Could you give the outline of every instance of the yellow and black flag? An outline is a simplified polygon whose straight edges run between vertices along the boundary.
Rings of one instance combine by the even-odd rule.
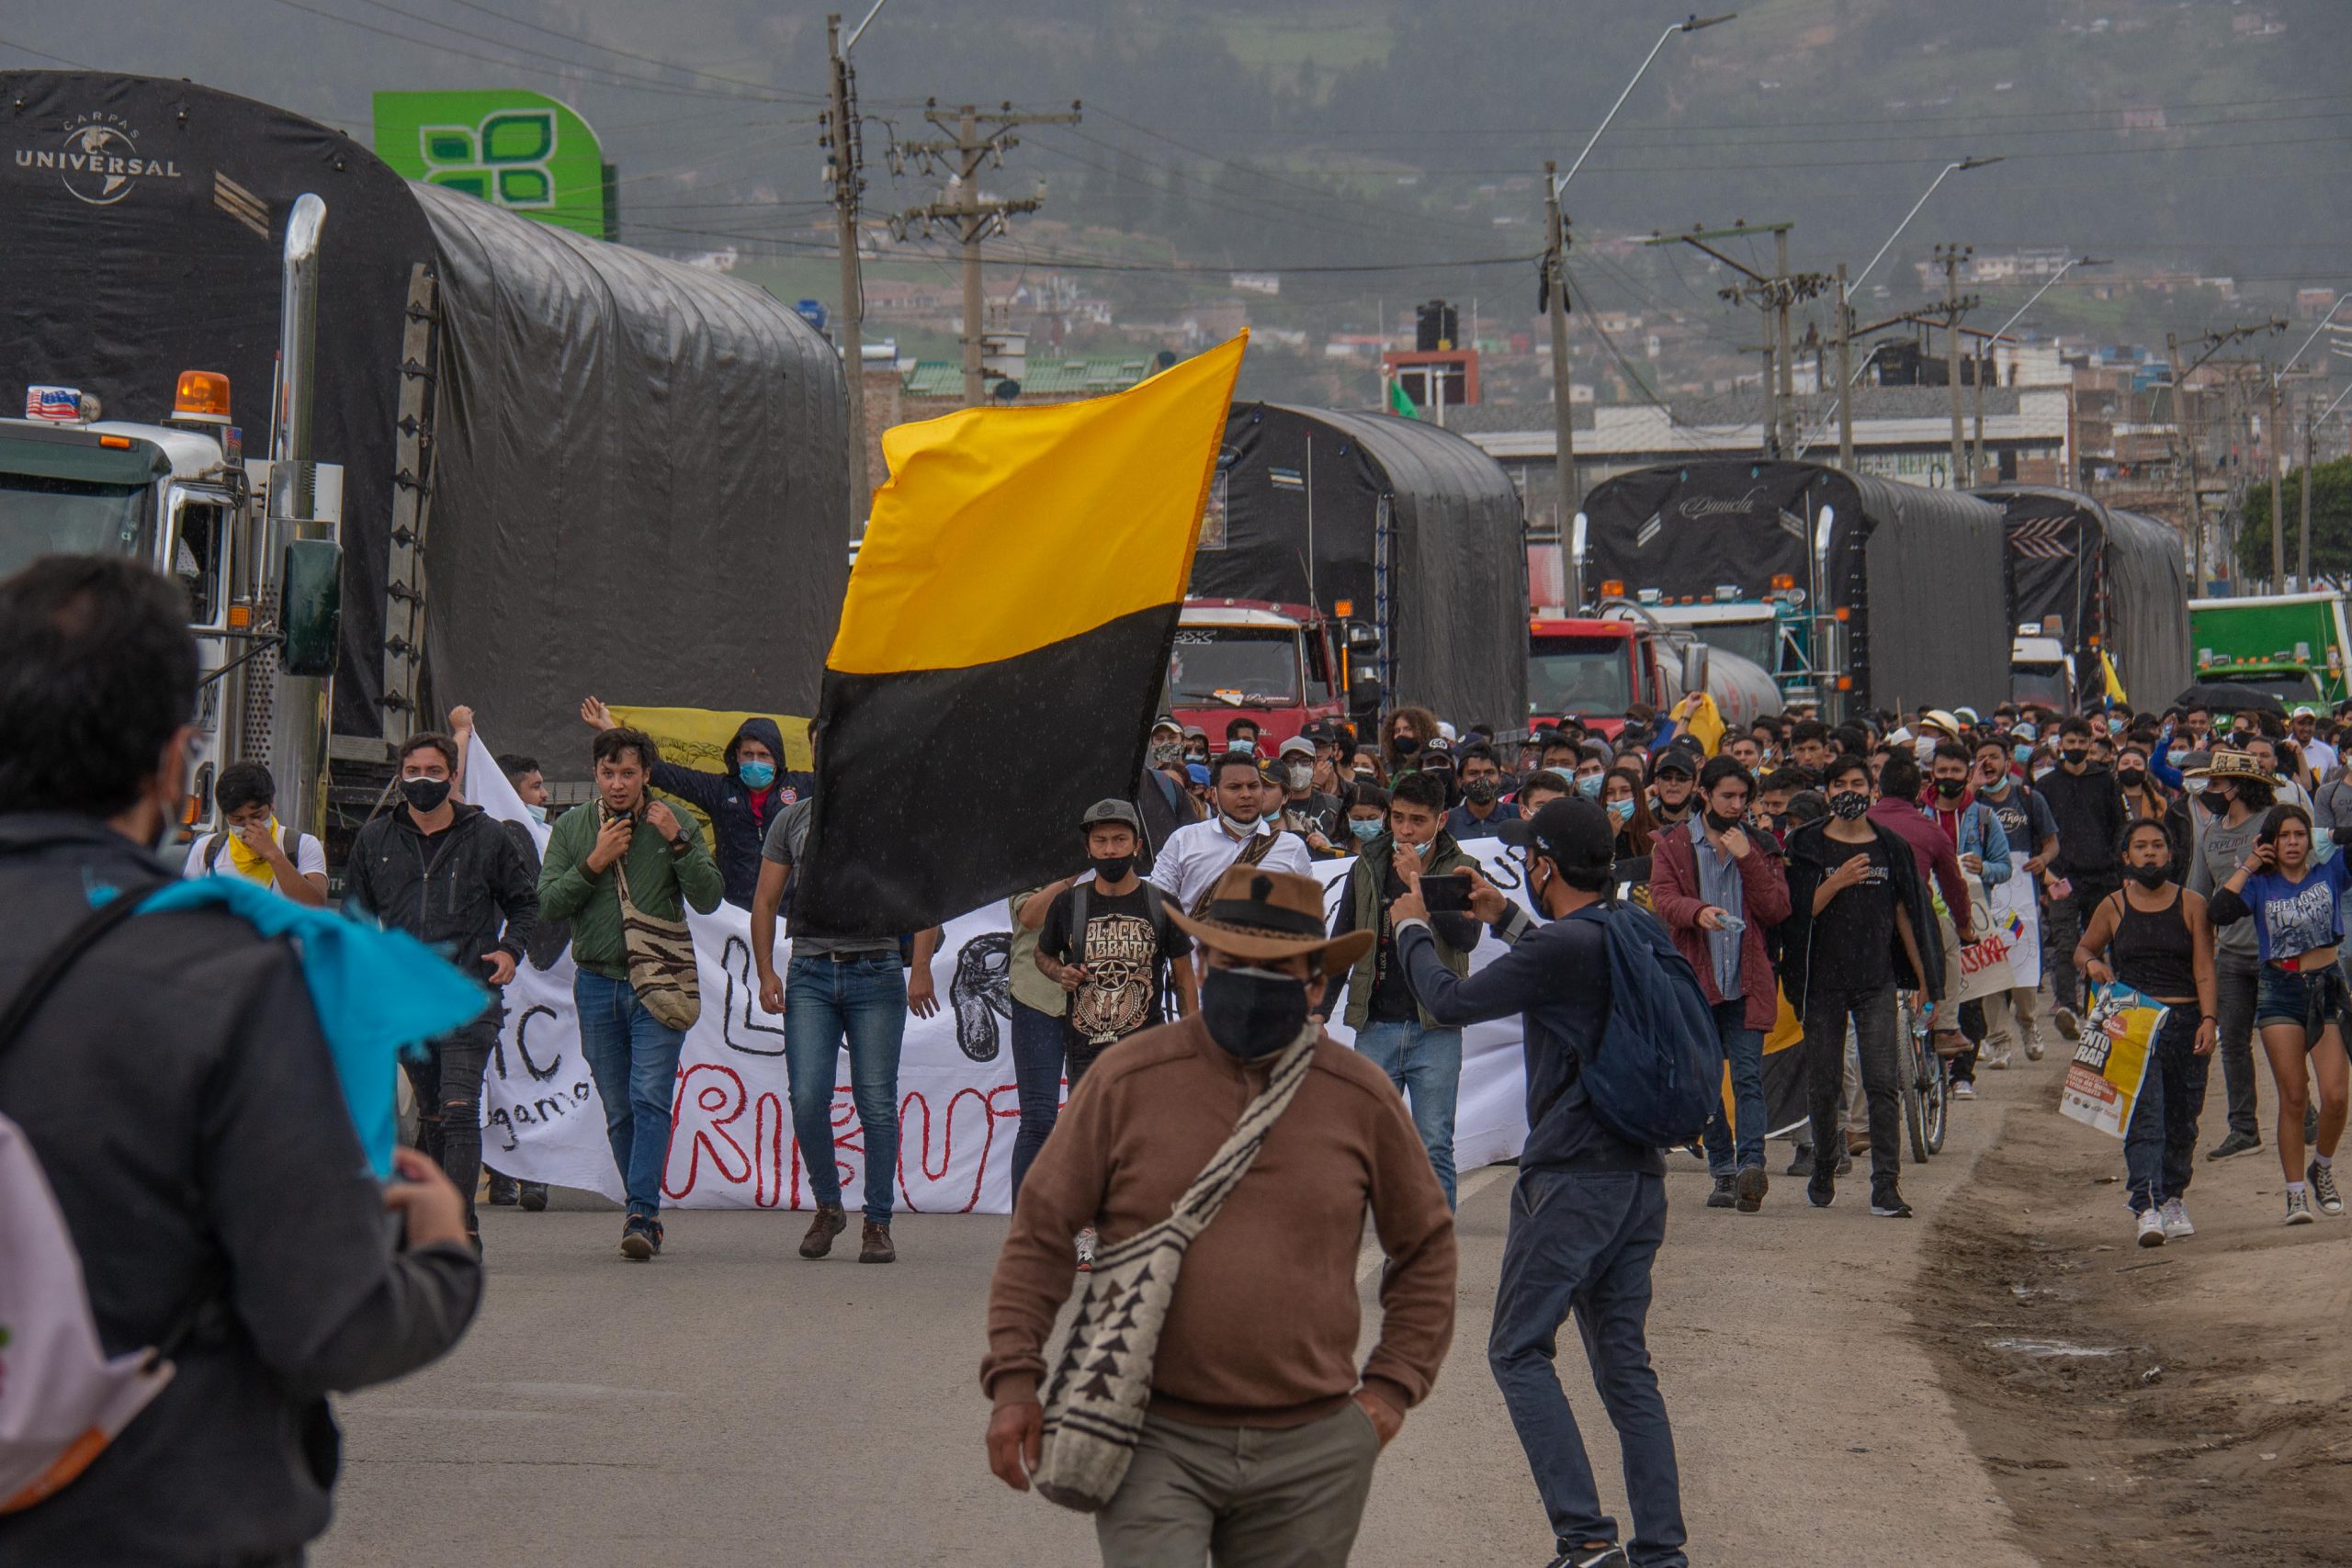
[[[1071,404],[967,410],[885,433],[891,479],[876,495],[827,666],[814,740],[819,783],[813,829],[795,904],[795,923],[829,934],[876,934],[919,930],[1080,868],[1079,818],[1090,803],[1136,791],[1247,333],[1118,395]]]

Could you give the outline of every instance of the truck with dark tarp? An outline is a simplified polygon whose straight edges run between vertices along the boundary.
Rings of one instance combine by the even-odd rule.
[[[315,380],[310,442],[341,471],[341,656],[332,682],[332,755],[379,777],[392,743],[465,702],[502,748],[538,753],[556,776],[586,776],[579,694],[624,692],[639,704],[811,712],[846,580],[849,526],[843,380],[836,351],[789,307],[745,283],[525,219],[467,196],[407,181],[345,133],[277,107],[185,82],[73,71],[0,71],[0,211],[6,212],[6,265],[0,267],[0,384],[71,389],[118,419],[168,423],[183,371],[220,377],[226,432],[268,424],[277,401],[281,251],[296,198],[314,194],[327,211],[316,262]],[[39,545],[0,472],[0,554]],[[225,603],[234,584],[197,582],[199,604]],[[159,472],[145,507],[159,505],[170,476]]]
[[[1311,645],[1324,639],[1327,616],[1341,653],[1346,707],[1367,729],[1385,706],[1419,704],[1455,721],[1510,728],[1527,713],[1527,580],[1521,506],[1508,472],[1472,443],[1442,429],[1391,415],[1246,402],[1230,413],[1190,583],[1193,600],[1258,602],[1308,611],[1308,681],[1315,679]],[[1187,615],[1181,637],[1264,636],[1262,627],[1221,631],[1208,617]],[[1207,668],[1211,651],[1196,645],[1194,662]]]
[[[1659,619],[1763,667],[1789,703],[1815,702],[1826,716],[1870,709],[1964,705],[1988,709],[2008,691],[2009,614],[2001,509],[1970,497],[1801,462],[1732,460],[1665,465],[1620,475],[1593,489],[1571,526],[1570,568],[1587,603],[1629,597]]]
[[[2187,570],[2178,532],[2161,521],[2104,503],[2086,494],[2052,487],[2003,485],[1969,492],[2004,509],[2014,618],[2011,696],[2072,711],[2102,694],[2101,653],[2112,658],[2129,702],[2145,710],[2170,701],[2191,679]]]

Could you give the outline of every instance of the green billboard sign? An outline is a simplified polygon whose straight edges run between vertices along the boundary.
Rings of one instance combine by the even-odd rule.
[[[379,92],[374,95],[375,151],[395,170],[409,178],[454,188],[528,217],[601,238],[616,237],[606,166],[596,136],[576,112],[555,99],[524,89],[436,92]]]

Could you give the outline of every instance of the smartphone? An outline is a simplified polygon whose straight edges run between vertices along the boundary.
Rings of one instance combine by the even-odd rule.
[[[1424,907],[1432,914],[1441,913],[1457,914],[1468,912],[1471,886],[1467,876],[1457,874],[1429,874],[1421,878],[1419,886]]]

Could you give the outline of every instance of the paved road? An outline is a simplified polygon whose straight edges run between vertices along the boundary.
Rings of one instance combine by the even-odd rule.
[[[457,1354],[407,1382],[344,1403],[348,1458],[337,1526],[315,1558],[329,1568],[469,1560],[512,1568],[775,1562],[872,1565],[999,1561],[1045,1568],[1096,1562],[1087,1521],[999,1486],[983,1461],[985,1407],[975,1383],[987,1276],[1004,1222],[988,1217],[901,1216],[896,1267],[799,1260],[793,1215],[690,1212],[669,1218],[670,1254],[649,1267],[616,1259],[617,1217],[561,1196],[548,1213],[485,1210],[492,1286],[483,1316]],[[2063,1066],[2056,1057],[2021,1072],[1985,1075],[1986,1098],[1958,1109],[1947,1154],[1905,1176],[1919,1221],[1873,1220],[1856,1179],[1826,1213],[1804,1208],[1799,1181],[1780,1179],[1760,1216],[1702,1209],[1704,1179],[1685,1156],[1673,1165],[1671,1230],[1658,1277],[1652,1340],[1679,1436],[1694,1555],[1702,1564],[1807,1561],[1913,1562],[1931,1540],[1936,1562],[2030,1568],[2006,1508],[1966,1444],[1902,1306],[1937,1205],[1952,1202],[2010,1112],[2047,1115]],[[1542,1563],[1550,1538],[1482,1355],[1506,1219],[1510,1172],[1498,1168],[1466,1179],[1460,1316],[1454,1352],[1436,1392],[1385,1457],[1355,1562],[1372,1565]],[[1622,1501],[1611,1441],[1571,1337],[1562,1366],[1608,1493]]]

